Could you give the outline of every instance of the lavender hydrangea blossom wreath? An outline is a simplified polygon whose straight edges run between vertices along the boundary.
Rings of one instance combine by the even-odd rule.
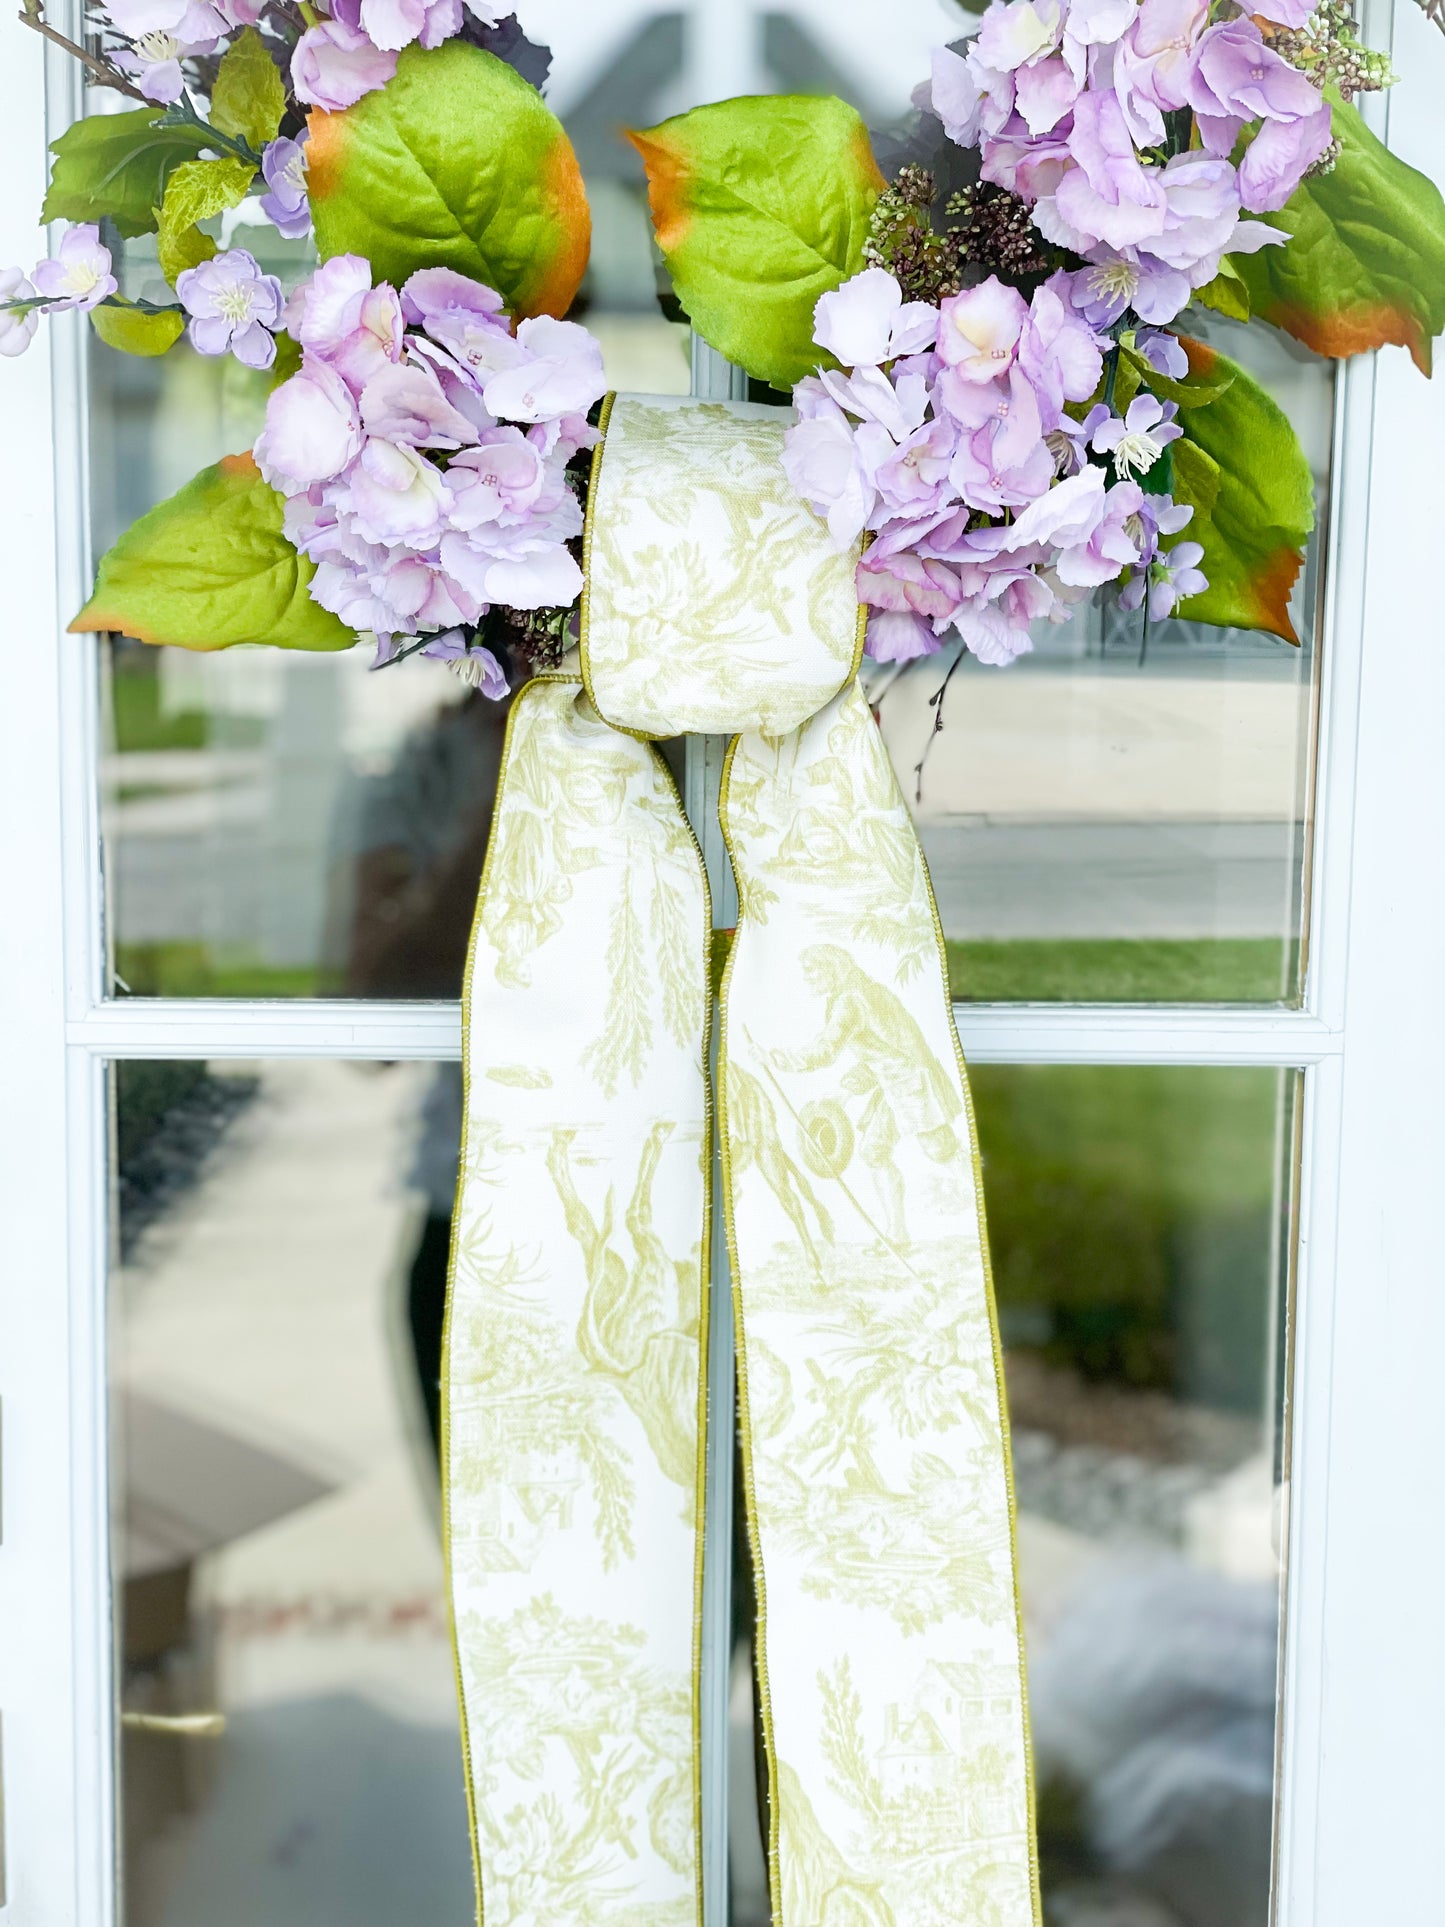
[[[493,698],[567,650],[590,573],[582,676],[534,676],[513,707],[465,993],[468,1086],[446,1367],[448,1539],[479,1906],[495,1922],[697,1919],[701,1854],[697,1689],[712,1137],[716,1129],[740,1349],[745,1492],[754,1557],[774,1908],[781,1927],[839,1918],[946,1927],[965,1917],[1033,1927],[1041,1920],[1003,1405],[967,1087],[926,868],[856,677],[858,647],[897,662],[953,647],[1004,665],[1085,596],[1293,638],[1289,601],[1313,513],[1310,472],[1286,416],[1239,365],[1186,330],[1190,305],[1283,328],[1327,356],[1404,344],[1424,369],[1445,318],[1445,205],[1372,136],[1350,99],[1391,79],[1339,0],[1273,0],[1255,15],[1226,0],[994,0],[973,38],[939,52],[885,173],[859,116],[837,99],[734,99],[638,131],[659,247],[693,328],[794,411],[624,398],[606,415],[601,349],[570,313],[588,257],[590,217],[574,152],[539,91],[546,56],[482,0],[113,0],[80,56],[95,81],[140,105],[80,122],[57,142],[45,217],[70,224],[46,261],[0,273],[0,355],[24,351],[45,312],[82,310],[111,348],[157,356],[178,342],[274,375],[262,436],[144,516],[101,560],[95,592],[71,627],[206,650],[244,643],[442,659]],[[717,1080],[709,1082],[711,922],[699,851],[650,738],[692,728],[734,735],[721,812],[740,885],[740,925],[718,1000]],[[863,1740],[924,1700],[936,1657],[966,1661],[972,1715],[939,1797],[896,1808],[873,1794]],[[292,289],[210,229],[249,196],[284,236],[314,232],[320,265]],[[151,233],[171,300],[131,292],[113,243]]]
[[[1445,316],[1445,211],[1434,188],[1377,142],[1351,102],[1394,81],[1387,57],[1363,47],[1347,0],[1270,0],[1254,13],[1230,0],[991,0],[975,35],[935,51],[912,129],[879,142],[887,178],[856,115],[837,100],[743,99],[698,109],[631,137],[647,163],[658,242],[692,326],[761,382],[793,390],[788,473],[842,548],[868,534],[857,578],[871,657],[901,663],[954,643],[1003,665],[1082,599],[1109,589],[1126,609],[1295,636],[1288,603],[1313,516],[1311,478],[1288,421],[1240,366],[1191,336],[1186,310],[1260,319],[1335,357],[1402,342],[1424,369]],[[568,313],[586,262],[590,222],[575,156],[538,92],[550,60],[497,0],[108,0],[79,55],[92,82],[141,105],[80,124],[59,141],[45,216],[75,223],[33,273],[0,272],[0,355],[22,353],[43,313],[79,308],[114,348],[158,355],[184,335],[198,352],[283,370],[257,450],[151,513],[102,561],[98,592],[76,623],[204,649],[245,640],[324,649],[374,635],[380,663],[416,653],[451,661],[493,695],[510,667],[552,663],[575,634],[585,462],[603,384],[600,351]],[[292,595],[258,623],[253,599],[190,594],[169,552],[220,499],[289,560]],[[250,195],[284,237],[314,232],[324,265],[289,294],[243,247],[216,248],[213,219]],[[113,239],[152,231],[172,300],[128,293],[115,274]],[[24,21],[69,46],[32,0]],[[409,165],[389,181],[383,156],[400,151]]]

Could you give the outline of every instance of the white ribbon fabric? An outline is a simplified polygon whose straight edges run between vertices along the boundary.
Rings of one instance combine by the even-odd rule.
[[[540,677],[515,702],[473,940],[465,1005],[467,1100],[445,1363],[447,1533],[481,1920],[498,1927],[698,1927],[700,1870],[697,1694],[710,1209],[726,1211],[738,1347],[745,1492],[757,1587],[757,1663],[769,1784],[769,1863],[775,1927],[1020,1927],[1040,1920],[1005,1411],[971,1105],[951,1013],[943,945],[923,858],[856,675],[861,624],[851,573],[782,475],[780,410],[624,396],[612,406],[589,500],[582,678]],[[725,1196],[710,1200],[709,909],[701,857],[653,738],[692,730],[733,733],[721,810],[741,907],[720,1001],[717,1108]]]

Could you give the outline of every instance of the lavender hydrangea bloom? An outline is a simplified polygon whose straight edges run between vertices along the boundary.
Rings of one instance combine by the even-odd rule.
[[[298,41],[292,55],[291,76],[298,99],[327,111],[338,111],[355,104],[361,97],[386,85],[394,77],[397,66],[397,53],[377,47],[360,24],[360,0],[334,0],[332,16],[307,30]]]
[[[179,299],[189,315],[188,334],[193,346],[203,355],[217,356],[230,351],[249,368],[270,368],[277,354],[273,331],[281,322],[283,296],[279,279],[263,272],[250,252],[237,248],[221,253],[178,276],[175,285]]]
[[[1173,406],[1141,392],[1122,419],[1100,405],[1080,424],[1067,410],[1096,392],[1102,373],[1101,339],[1074,299],[1078,277],[1059,272],[1028,300],[995,278],[942,303],[937,352],[810,376],[794,390],[798,419],[785,436],[784,469],[844,549],[866,528],[876,537],[855,569],[859,601],[870,610],[865,647],[874,660],[904,662],[935,651],[951,629],[981,661],[1003,665],[1030,649],[1035,624],[1062,621],[1082,595],[1153,559],[1159,527],[1177,528],[1187,516],[1164,497],[1146,498],[1136,481],[1177,434]],[[879,320],[885,294],[876,282],[852,298],[847,283],[817,319],[829,343],[875,354],[889,341]]]
[[[269,191],[260,201],[261,210],[286,239],[302,238],[310,231],[311,221],[306,178],[306,149],[308,134],[304,131],[298,139],[278,138],[268,144],[262,153],[261,170]]]
[[[112,258],[108,249],[100,243],[98,224],[81,224],[67,229],[56,255],[40,262],[30,276],[36,293],[58,308],[89,311],[116,292],[119,286],[112,270]]]
[[[275,389],[267,401],[265,429],[255,445],[255,456],[265,480],[291,496],[343,473],[361,452],[362,434],[358,404],[341,377],[321,359],[307,356],[300,372]]]
[[[301,370],[272,394],[255,456],[265,478],[284,493],[286,534],[315,564],[309,593],[349,625],[378,636],[380,664],[418,640],[494,698],[508,691],[499,663],[476,643],[473,631],[494,603],[521,609],[570,607],[582,591],[582,573],[569,547],[582,534],[582,512],[565,474],[569,457],[599,439],[584,415],[603,388],[600,351],[583,328],[540,318],[510,332],[497,292],[445,269],[414,275],[403,296],[386,284],[372,286],[370,266],[360,257],[339,256],[320,267],[288,301],[285,318],[304,349]],[[509,421],[489,410],[482,391],[501,378]]]
[[[7,311],[4,303],[25,302],[36,298],[37,291],[29,279],[17,267],[0,270],[0,355],[11,359],[23,353],[33,338],[39,323],[39,309],[33,309],[25,313]]]
[[[425,48],[435,47],[458,33],[462,23],[462,0],[360,0],[359,18],[361,27],[376,47],[397,52],[417,40]]]
[[[942,640],[928,621],[911,613],[876,609],[870,609],[865,630],[865,653],[873,660],[883,663],[904,663],[936,653],[942,648]]]
[[[900,356],[915,354],[934,346],[939,322],[938,310],[923,302],[904,303],[900,283],[883,268],[870,268],[854,276],[842,286],[820,297],[815,308],[815,340],[845,366],[877,365]]]

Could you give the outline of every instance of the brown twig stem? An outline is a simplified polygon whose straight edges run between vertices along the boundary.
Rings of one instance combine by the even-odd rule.
[[[93,77],[95,84],[107,87],[149,105],[144,93],[121,75],[107,62],[82,47],[49,25],[44,18],[41,0],[26,0],[18,15],[20,21],[79,60]]]

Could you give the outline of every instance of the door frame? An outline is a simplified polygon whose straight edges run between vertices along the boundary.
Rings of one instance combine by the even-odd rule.
[[[1445,906],[1438,875],[1445,823],[1438,719],[1445,715],[1445,642],[1430,565],[1440,553],[1445,381],[1427,386],[1398,349],[1343,366],[1337,387],[1305,1008],[959,1006],[964,1051],[978,1063],[1276,1065],[1304,1070],[1294,1332],[1295,1356],[1276,1896],[1276,1927],[1343,1927],[1426,1918],[1440,1891],[1435,1856],[1445,1723],[1445,1648],[1438,1626],[1445,1561],[1429,1528],[1445,1514],[1445,1314],[1433,1204],[1445,1134],[1430,1100],[1445,1084],[1445,1026],[1431,973],[1445,954]],[[104,1000],[103,861],[95,778],[100,686],[94,640],[62,633],[87,590],[84,318],[68,315],[43,329],[23,364],[0,364],[7,460],[0,462],[0,543],[7,563],[0,734],[0,1594],[0,1768],[3,1772],[4,1927],[109,1927],[116,1914],[104,1293],[108,1259],[105,1064],[113,1058],[447,1058],[461,1050],[457,1005]],[[10,23],[0,86],[0,261],[30,261],[45,245],[26,215],[43,194],[44,148],[81,106],[73,63]],[[1445,181],[1430,74],[1445,61],[1438,34],[1409,0],[1367,6],[1367,38],[1393,48],[1405,85],[1365,103],[1367,119],[1404,159]]]

